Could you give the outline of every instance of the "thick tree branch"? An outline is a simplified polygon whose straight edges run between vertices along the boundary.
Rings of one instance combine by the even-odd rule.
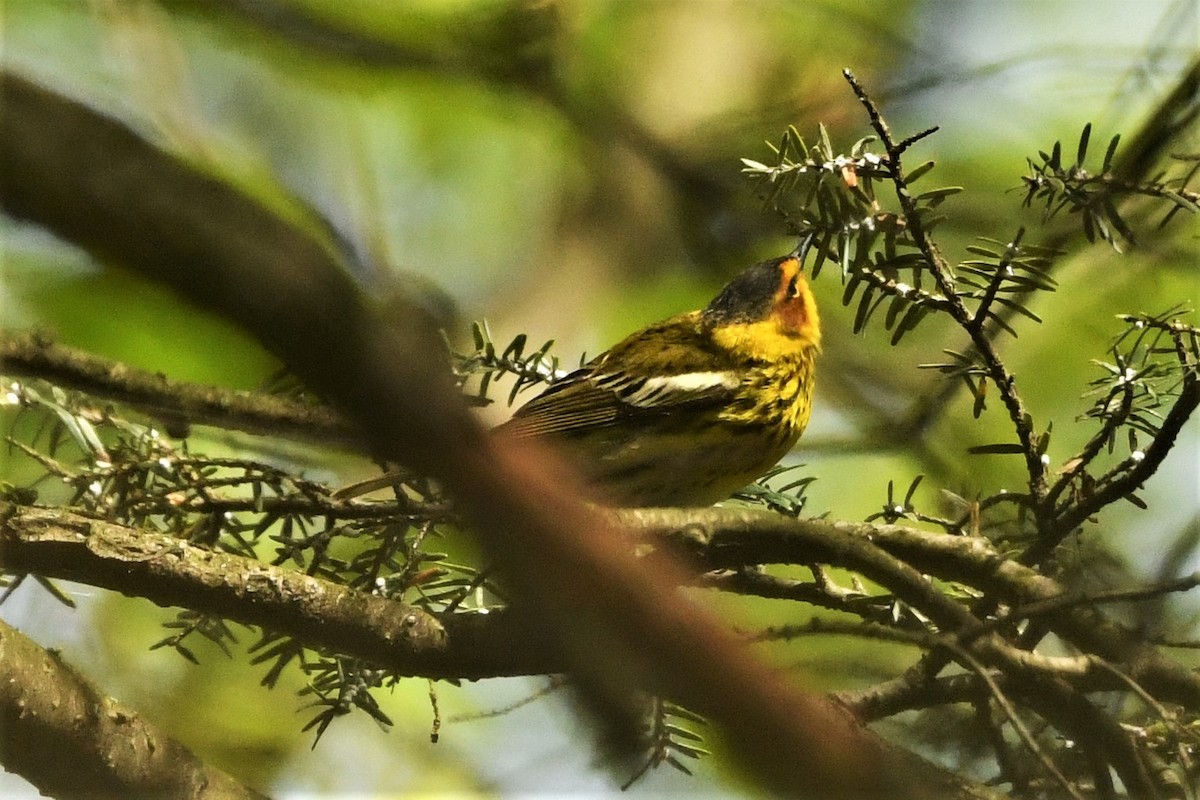
[[[457,627],[455,645],[467,641],[481,653],[482,663],[461,655],[460,668],[448,673],[438,673],[439,654],[447,649],[447,633],[440,622],[425,611],[240,556],[204,549],[173,537],[140,531],[65,511],[0,504],[0,565],[5,571],[72,580],[150,600],[161,605],[184,607],[289,635],[309,645],[368,660],[401,673],[437,677],[483,677],[484,671],[505,674],[502,640],[484,641],[472,633],[469,621]],[[491,633],[499,632],[503,624],[489,627]]]
[[[182,606],[291,635],[310,646],[355,656],[403,674],[460,679],[554,673],[566,668],[542,621],[505,612],[482,615],[456,613],[434,618],[423,610],[239,556],[205,550],[169,536],[140,531],[64,511],[0,504],[0,568],[81,582],[148,599],[165,606]],[[892,526],[789,519],[766,513],[732,509],[702,511],[642,510],[618,512],[637,536],[683,545],[711,566],[743,566],[753,563],[806,563],[817,559],[852,569],[860,569],[855,540],[874,539],[885,550],[892,548],[946,580],[978,581],[989,548],[980,541]],[[1009,596],[1045,595],[1044,601],[1029,601],[1040,615],[1065,620],[1065,631],[1094,626],[1096,635],[1076,643],[1104,659],[1126,664],[1128,678],[1160,689],[1154,695],[1195,708],[1200,707],[1200,680],[1095,610],[1062,601],[1065,596],[1040,576],[1023,569],[1014,576],[989,570],[988,586]],[[1063,673],[1057,660],[1026,653],[1025,667],[1048,678],[1070,673],[1088,692],[1115,686],[1085,666]],[[864,709],[914,702],[863,699]],[[885,586],[896,581],[879,572],[874,578]],[[677,517],[677,527],[666,524],[666,517]]]
[[[42,792],[61,800],[122,800],[133,797],[168,797],[183,800],[251,800],[265,797],[199,760],[190,750],[164,734],[135,711],[104,695],[56,654],[41,647],[0,620],[0,762],[6,770],[22,776]]]

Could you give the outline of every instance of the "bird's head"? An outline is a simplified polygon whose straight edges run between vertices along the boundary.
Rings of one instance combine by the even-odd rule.
[[[758,263],[744,271],[727,284],[701,314],[703,323],[711,330],[715,340],[724,347],[754,354],[767,359],[781,357],[804,351],[820,349],[821,335],[817,307],[800,260],[795,253],[783,257]]]

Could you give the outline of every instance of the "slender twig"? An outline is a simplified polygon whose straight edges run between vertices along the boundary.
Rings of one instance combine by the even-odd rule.
[[[986,694],[986,689],[976,676],[968,672],[922,680],[910,681],[901,676],[864,688],[836,691],[831,695],[866,721],[874,721],[886,718],[902,712],[950,704],[975,701]],[[997,675],[997,680],[1003,681],[1008,680],[1002,675]]]
[[[1200,382],[1194,372],[1187,372],[1176,400],[1163,420],[1158,434],[1140,453],[1140,458],[1131,455],[1098,480],[1091,493],[1074,505],[1059,512],[1047,532],[1022,555],[1021,563],[1036,564],[1052,552],[1056,546],[1086,520],[1101,509],[1135,491],[1154,475],[1174,446],[1176,439],[1195,410],[1200,404]]]
[[[807,623],[769,627],[761,630],[748,637],[751,642],[785,641],[806,636],[851,636],[912,645],[926,649],[945,647],[954,644],[954,640],[950,637],[940,635],[923,630],[901,630],[891,626],[863,621],[855,622],[819,617],[813,617]]]
[[[1009,747],[1001,724],[997,724],[993,718],[992,707],[989,701],[991,694],[983,696],[973,698],[972,702],[975,712],[974,717],[979,727],[983,729],[995,756],[1001,780],[1012,784],[1015,794],[1026,789],[1028,781]]]
[[[428,697],[430,702],[432,717],[430,733],[430,744],[436,744],[439,740],[440,732],[442,721],[439,701],[435,682],[431,680],[427,680],[428,692]]]
[[[526,696],[506,705],[477,712],[450,715],[446,720],[450,723],[459,723],[485,720],[508,714],[551,694],[567,685],[566,677],[559,675],[551,675],[545,685]]]
[[[1160,646],[1181,649],[1193,649],[1200,650],[1200,640],[1180,640],[1164,637],[1152,637],[1149,641]]]
[[[779,599],[796,601],[823,608],[855,614],[863,619],[880,623],[892,621],[891,607],[895,598],[873,596],[846,591],[834,592],[811,582],[789,579],[754,570],[735,570],[704,573],[696,579],[696,585],[725,592],[750,595],[766,599]]]
[[[296,514],[304,516],[321,516],[331,520],[377,520],[383,522],[398,519],[434,519],[449,521],[456,519],[449,504],[440,503],[423,503],[413,500],[405,502],[384,501],[378,502],[342,501],[324,498],[289,496],[251,498],[245,497],[194,497],[180,498],[147,496],[136,500],[138,513],[146,513],[156,508],[170,508],[176,512],[201,513],[252,512],[266,514]]]
[[[848,623],[837,620],[814,618],[807,624],[765,629],[752,638],[756,641],[768,641],[793,638],[806,635],[849,635],[914,645],[924,648],[942,650],[949,653],[954,660],[970,670],[983,682],[1004,711],[1016,731],[1029,750],[1036,755],[1050,773],[1066,787],[1073,797],[1082,797],[1073,793],[1070,785],[1024,724],[1016,707],[1007,697],[988,667],[969,649],[955,637],[925,632],[897,630],[888,626],[869,623]],[[1011,661],[1007,669],[1001,668],[999,673],[1011,675]],[[1032,657],[1026,664],[1033,665]]]
[[[1085,800],[1083,796],[1061,772],[1053,760],[1038,743],[1021,718],[1019,711],[1008,698],[986,668],[968,652],[960,650],[956,657],[966,662],[977,676],[985,683],[999,707],[1003,710],[1013,728],[1027,748],[1042,764],[1045,768],[1074,800]]]
[[[1121,401],[1115,412],[1105,417],[1099,429],[1085,444],[1078,454],[1068,460],[1058,480],[1051,486],[1043,500],[1048,507],[1053,507],[1064,490],[1073,482],[1080,472],[1086,469],[1111,439],[1114,433],[1128,418],[1133,408],[1134,396],[1134,386],[1130,381],[1122,384]]]
[[[968,325],[968,331],[973,338],[981,334],[982,329],[988,318],[993,304],[1015,257],[1020,251],[1020,243],[1025,233],[1025,229],[1021,228],[1010,243],[1006,247],[987,287],[975,310],[974,314]]]
[[[284,397],[181,382],[59,344],[40,334],[23,333],[0,337],[0,372],[7,375],[40,378],[62,386],[114,401],[161,419],[173,427],[188,424],[211,425],[255,434],[287,437],[347,447],[361,447],[362,439],[345,419],[325,407],[295,401]]]
[[[896,188],[896,194],[905,215],[906,223],[913,241],[921,253],[941,293],[952,304],[948,310],[959,324],[965,326],[969,320],[969,314],[958,298],[953,282],[949,266],[925,231],[921,215],[903,177],[901,165],[901,157],[904,150],[915,139],[897,143],[892,135],[890,128],[872,99],[850,71],[844,70],[844,75],[867,112],[873,127],[879,135],[888,155],[889,174]]]
[[[9,436],[5,438],[6,443],[14,447],[46,469],[48,474],[58,477],[67,483],[76,483],[79,479],[81,474],[67,468],[57,460]]]
[[[1190,591],[1200,585],[1200,572],[1195,572],[1187,576],[1175,580],[1134,589],[1105,591],[1087,594],[1048,599],[1015,607],[998,619],[996,624],[1007,624],[1015,620],[1050,615],[1071,607],[1090,606],[1107,603],[1148,601],[1167,594]]]
[[[1182,736],[1195,742],[1200,742],[1200,733],[1195,732],[1185,725],[1181,725],[1177,715],[1169,710],[1144,688],[1118,667],[1102,659],[1093,656],[1092,658],[1098,668],[1112,675],[1134,693],[1162,720],[1168,724]]]
[[[903,210],[912,240],[920,251],[939,290],[950,303],[947,313],[967,332],[1002,400],[1013,424],[1025,459],[1031,494],[1039,498],[1045,494],[1045,464],[1036,447],[1031,419],[1016,389],[1016,382],[999,357],[992,340],[981,328],[972,325],[972,316],[963,303],[955,287],[950,267],[926,232],[917,204],[904,179],[901,167],[902,150],[874,102],[849,70],[844,70],[844,75],[867,112],[872,124],[887,152],[891,176],[897,199]],[[1039,516],[1039,528],[1045,530],[1048,520]]]
[[[856,276],[872,286],[893,295],[900,294],[911,303],[953,315],[955,311],[955,303],[953,299],[912,287],[902,290],[895,279],[883,276],[873,269],[863,268],[855,271]]]

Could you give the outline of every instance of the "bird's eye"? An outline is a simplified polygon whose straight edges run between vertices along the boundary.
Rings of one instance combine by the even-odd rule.
[[[789,284],[786,294],[786,298],[790,300],[795,299],[800,296],[800,290],[799,285],[800,275],[798,274],[793,276]]]

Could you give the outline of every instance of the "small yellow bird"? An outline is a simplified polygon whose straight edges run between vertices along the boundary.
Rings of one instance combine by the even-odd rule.
[[[821,338],[818,313],[798,252],[751,266],[727,284],[706,308],[676,316],[634,333],[580,369],[558,381],[518,410],[512,419],[497,428],[499,435],[546,440],[576,467],[592,489],[596,500],[614,506],[706,506],[723,499],[768,471],[794,446],[809,420],[814,382],[814,369]]]

